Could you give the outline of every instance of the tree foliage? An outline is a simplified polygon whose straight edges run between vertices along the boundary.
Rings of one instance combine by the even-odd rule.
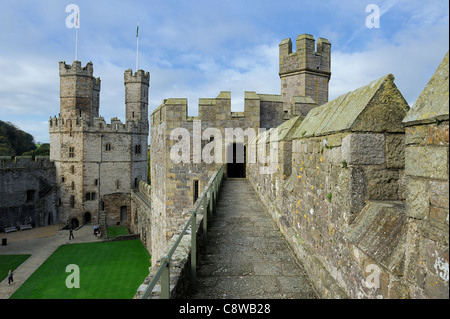
[[[50,154],[50,144],[48,143],[43,143],[45,144],[38,145],[38,147],[34,150],[28,151],[22,154],[22,156],[31,156],[34,158],[37,156],[49,156]]]
[[[4,122],[0,120],[0,156],[19,156],[26,152],[36,149],[35,141],[32,135],[23,131],[18,128],[13,124],[9,122]]]

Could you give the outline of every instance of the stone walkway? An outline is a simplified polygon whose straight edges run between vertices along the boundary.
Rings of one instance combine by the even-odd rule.
[[[193,299],[251,298],[278,299],[305,299],[318,298],[312,287],[304,270],[296,261],[295,257],[285,241],[282,235],[249,183],[247,179],[225,179],[221,191],[216,213],[208,235],[208,243],[198,260],[197,288],[187,297]]]
[[[69,230],[59,230],[58,226],[52,226],[42,227],[5,234],[0,232],[0,238],[7,238],[7,246],[0,246],[0,255],[30,254],[31,256],[14,271],[14,282],[8,286],[8,282],[7,275],[4,280],[0,282],[0,299],[7,299],[29,278],[56,249],[62,245],[67,244],[82,243],[102,240],[93,235],[93,226],[86,225],[77,230],[73,231],[74,239],[69,241]]]

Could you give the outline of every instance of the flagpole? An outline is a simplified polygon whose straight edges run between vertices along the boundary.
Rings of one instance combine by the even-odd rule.
[[[77,46],[78,40],[78,28],[76,28],[76,50],[75,61],[78,61],[77,54],[77,50],[78,44]]]
[[[136,63],[136,73],[138,69],[138,64],[139,50],[138,52],[139,44],[139,21],[138,19],[137,26],[137,48]]]
[[[79,13],[78,11],[76,17],[75,21],[76,35],[76,49],[75,60],[78,61],[78,37],[79,21]]]

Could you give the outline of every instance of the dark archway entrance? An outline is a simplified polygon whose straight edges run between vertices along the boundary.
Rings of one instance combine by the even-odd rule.
[[[246,178],[246,149],[245,145],[238,143],[233,143],[227,147],[227,177],[232,178]]]
[[[86,224],[90,223],[91,219],[91,214],[89,212],[85,212],[83,219],[84,224]]]

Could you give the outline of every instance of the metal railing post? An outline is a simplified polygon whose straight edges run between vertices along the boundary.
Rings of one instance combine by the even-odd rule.
[[[204,219],[203,224],[204,239],[206,243],[208,226],[208,215],[211,219],[216,209],[216,204],[221,183],[223,178],[224,166],[210,179],[210,180],[206,188],[196,203],[191,213],[191,218],[187,222],[178,237],[176,241],[169,250],[168,254],[162,257],[160,266],[154,275],[151,281],[142,295],[143,299],[148,298],[156,284],[160,281],[161,289],[160,298],[165,299],[170,299],[170,261],[174,253],[183,237],[187,233],[189,226],[191,229],[191,284],[194,288],[196,284],[197,260],[197,233],[196,216],[200,208],[200,205],[203,205]],[[209,212],[208,209],[208,191],[209,193]]]
[[[212,215],[215,211],[215,209],[213,197],[213,191],[211,187],[209,190],[209,196],[210,204],[209,202],[210,209],[209,209]]]
[[[165,256],[161,259],[161,263],[165,263],[164,271],[163,272],[161,276],[161,298],[164,299],[169,299],[170,297],[170,259],[166,256]]]
[[[209,199],[208,196],[207,197],[205,193],[205,200],[207,203],[207,208],[209,221],[210,225],[212,221],[212,209],[210,197]]]
[[[196,273],[197,261],[196,263],[197,256],[197,252],[196,231],[196,212],[194,211],[192,212],[191,223],[191,285],[194,287],[196,283]]]
[[[205,196],[204,195],[203,202],[203,241],[206,245],[207,239],[208,217],[206,196]],[[205,194],[206,195],[206,192]]]
[[[212,190],[213,188],[214,200],[214,206],[216,206],[217,201],[217,197],[216,184],[214,180],[213,185],[211,185]]]

